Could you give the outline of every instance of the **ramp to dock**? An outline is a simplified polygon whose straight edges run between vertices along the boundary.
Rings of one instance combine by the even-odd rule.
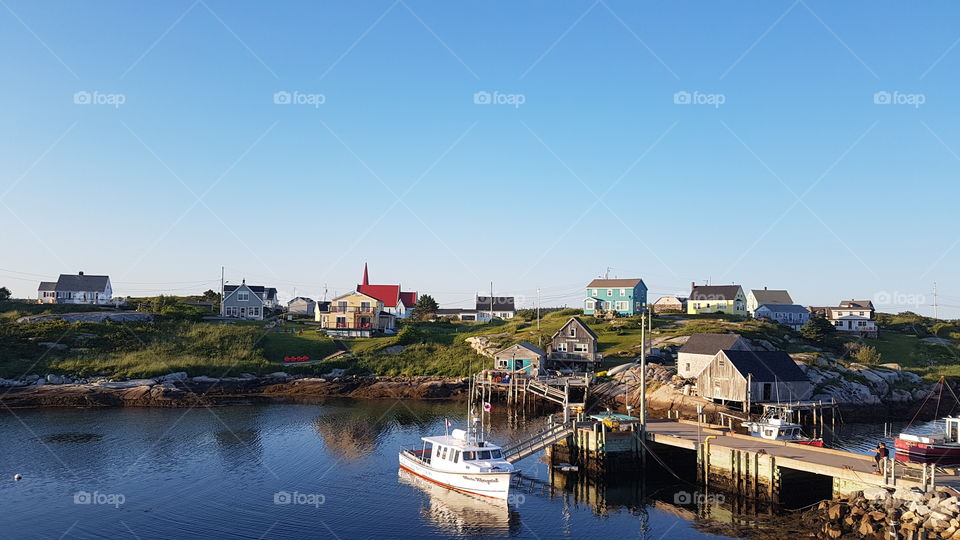
[[[567,423],[555,424],[546,428],[523,440],[503,450],[504,458],[511,463],[515,463],[547,447],[557,443],[572,434],[576,424],[572,421]]]

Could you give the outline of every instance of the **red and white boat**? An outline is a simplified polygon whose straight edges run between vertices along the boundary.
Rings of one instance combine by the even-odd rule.
[[[767,407],[759,420],[744,422],[740,425],[746,428],[750,435],[768,440],[775,440],[819,447],[823,446],[823,438],[813,438],[804,436],[801,424],[793,422],[793,410],[785,407]]]
[[[460,429],[453,429],[450,435],[423,437],[423,449],[403,449],[399,455],[400,468],[421,478],[447,488],[471,494],[506,500],[509,495],[512,476],[515,472],[513,465],[504,459],[502,449],[498,446],[477,438]]]
[[[944,432],[925,435],[919,435],[904,433],[900,433],[894,444],[897,454],[905,454],[912,457],[927,458],[932,458],[943,464],[960,464],[960,418],[946,417],[944,421]]]

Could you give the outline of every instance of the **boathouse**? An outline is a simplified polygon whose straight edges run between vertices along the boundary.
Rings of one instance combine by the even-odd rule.
[[[494,354],[495,364],[496,368],[500,370],[505,370],[522,373],[531,376],[538,376],[542,374],[543,363],[545,356],[545,352],[530,343],[522,342],[506,348]]]
[[[742,403],[746,409],[751,403],[796,401],[808,398],[814,388],[806,375],[789,355],[781,351],[757,351],[721,350],[702,371],[697,380],[697,392],[702,397],[725,403],[730,402]]]

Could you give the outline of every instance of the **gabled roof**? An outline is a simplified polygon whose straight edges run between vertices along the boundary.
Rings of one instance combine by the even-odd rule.
[[[809,313],[806,307],[800,305],[790,304],[762,304],[756,309],[764,308],[768,309],[772,312],[777,313],[802,313],[806,314]]]
[[[364,296],[372,300],[377,301],[382,301],[382,300],[360,291],[353,291],[340,295],[332,299],[330,303],[349,296],[358,295]]]
[[[749,374],[754,382],[796,381],[809,382],[808,378],[789,355],[782,351],[747,351],[725,350],[721,353],[726,356],[740,373],[745,377]]]
[[[377,299],[383,302],[385,308],[396,308],[400,295],[400,285],[378,285],[362,284],[357,286],[357,291]]]
[[[493,297],[493,311],[515,311],[515,302],[514,297]],[[491,298],[487,296],[477,296],[476,301],[476,309],[479,311],[489,311],[491,308]]]
[[[728,334],[700,333],[702,334],[692,334],[679,350],[679,353],[714,355],[720,351],[733,347],[736,342],[743,338],[738,334]]]
[[[38,291],[55,291],[56,289],[57,282],[40,282],[38,289]]]
[[[512,345],[501,350],[496,353],[498,355],[507,351],[514,348],[520,348],[525,349],[531,352],[540,356],[545,356],[545,352],[539,348],[527,342],[521,342],[516,344]]]
[[[874,309],[872,301],[868,300],[848,300],[840,302],[839,307],[845,309],[849,308],[858,309],[856,308],[865,309]]]
[[[670,302],[675,301],[681,303],[688,301],[686,297],[677,296],[673,295],[668,295],[666,296],[662,296],[655,301],[654,304],[658,304],[662,301]]]
[[[593,279],[587,286],[587,288],[632,288],[644,282],[639,278],[631,278],[629,279]]]
[[[578,323],[593,339],[598,339],[598,336],[578,317],[574,316],[569,319],[551,338],[555,338],[559,335],[572,323]]]
[[[435,313],[437,315],[448,315],[469,314],[473,313],[474,314],[478,311],[474,309],[460,308],[442,308],[436,310]]]
[[[776,290],[762,289],[760,290],[752,290],[751,292],[758,304],[793,304],[793,301],[789,294],[786,290]]]
[[[244,282],[239,285],[224,285],[224,301],[230,298],[238,289],[242,287],[247,289],[254,294],[252,295],[263,304],[263,286],[250,286]],[[259,294],[256,290],[259,289]]]
[[[76,275],[60,274],[59,278],[56,284],[56,291],[104,291],[109,281],[109,277],[104,275],[92,275],[80,274]]]
[[[291,299],[287,304],[289,305],[295,302],[300,301],[304,301],[309,303],[312,302],[316,302],[312,299],[307,297],[298,297]]]
[[[691,292],[690,300],[702,300],[706,301],[721,300],[734,300],[739,292],[742,292],[742,288],[738,285],[723,285],[719,286],[695,286]]]
[[[412,308],[416,304],[418,295],[416,291],[409,292],[401,291],[399,294],[400,300],[406,308]]]

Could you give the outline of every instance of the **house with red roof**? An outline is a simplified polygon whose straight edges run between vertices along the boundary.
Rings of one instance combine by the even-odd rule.
[[[384,311],[392,314],[398,318],[404,318],[409,316],[412,312],[413,308],[417,301],[418,295],[417,291],[402,291],[400,285],[378,285],[369,283],[368,267],[365,262],[363,274],[362,283],[357,286],[357,292],[373,297],[383,303]]]

